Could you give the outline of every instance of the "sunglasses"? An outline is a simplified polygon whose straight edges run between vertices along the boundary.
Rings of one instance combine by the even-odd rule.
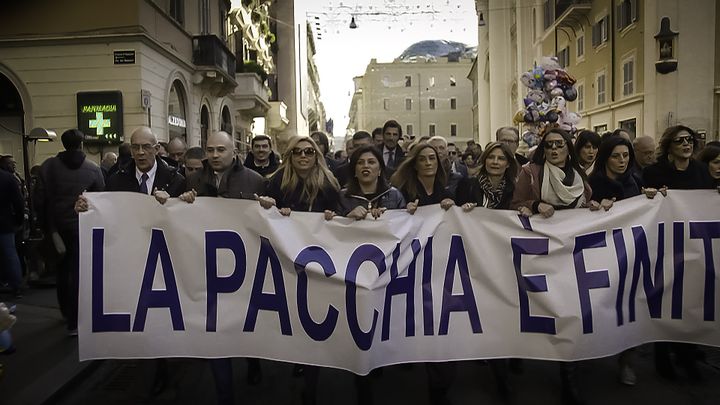
[[[449,153],[449,155],[457,155],[457,152],[455,151],[451,151],[447,153]]]
[[[671,141],[675,144],[680,145],[686,143],[691,144],[693,141],[693,137],[691,136],[683,136],[675,138]]]
[[[294,148],[292,151],[292,155],[297,156],[303,155],[308,156],[312,156],[316,153],[315,149],[311,147],[306,147],[308,148]]]
[[[550,149],[554,148],[552,147],[562,148],[566,146],[566,141],[563,139],[559,140],[556,140],[544,141],[545,148]]]

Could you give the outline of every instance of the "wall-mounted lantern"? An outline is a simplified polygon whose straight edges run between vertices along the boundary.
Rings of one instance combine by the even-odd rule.
[[[655,62],[656,70],[658,73],[665,74],[676,71],[678,63],[676,56],[675,43],[678,33],[671,30],[669,17],[663,17],[661,21],[661,25],[659,33],[654,36],[658,44],[659,60]]]

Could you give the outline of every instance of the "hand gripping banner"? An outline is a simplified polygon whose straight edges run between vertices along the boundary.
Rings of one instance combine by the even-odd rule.
[[[616,203],[609,212],[579,209],[559,211],[551,218],[520,219],[516,212],[477,208],[468,214],[456,207],[444,212],[438,205],[421,208],[412,216],[403,211],[386,212],[380,219],[359,221],[342,218],[325,221],[322,214],[294,212],[285,218],[275,209],[263,210],[257,202],[214,198],[198,198],[193,205],[175,199],[162,206],[151,197],[135,193],[88,193],[91,210],[80,215],[80,358],[223,357],[254,357],[340,368],[364,375],[376,367],[395,363],[514,357],[569,361],[607,356],[649,341],[675,341],[720,346],[716,269],[720,266],[720,195],[714,191],[672,191],[651,201],[642,196]]]

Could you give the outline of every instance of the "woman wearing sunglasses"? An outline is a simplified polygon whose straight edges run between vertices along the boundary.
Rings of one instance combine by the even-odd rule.
[[[290,139],[286,151],[282,154],[283,162],[271,177],[267,189],[267,196],[258,197],[261,206],[266,209],[277,206],[282,215],[289,216],[292,211],[311,212],[325,212],[325,219],[330,219],[339,202],[339,184],[328,168],[325,159],[318,145],[309,137],[294,136]],[[303,404],[316,404],[316,399],[319,368],[314,366],[306,366],[295,364],[293,374],[297,376],[304,375],[304,385],[301,398]]]
[[[659,142],[657,158],[657,162],[645,168],[642,174],[643,182],[646,187],[674,189],[707,189],[712,188],[713,182],[705,165],[692,157],[698,145],[698,136],[693,130],[686,126],[678,125],[666,129]]]
[[[339,184],[326,165],[325,159],[316,143],[309,137],[294,137],[289,140],[287,148],[283,155],[283,162],[271,177],[267,189],[267,197],[259,197],[260,204],[267,209],[276,205],[282,215],[289,216],[292,211],[313,212],[331,212],[336,209],[339,199]]]
[[[538,213],[547,219],[554,214],[555,210],[588,207],[592,210],[600,209],[599,203],[591,201],[591,190],[584,171],[581,167],[572,144],[572,139],[569,133],[559,128],[549,128],[543,135],[530,163],[522,167],[519,174],[510,208],[518,210],[520,214],[527,217]],[[577,362],[559,362],[562,386],[562,398],[564,404],[584,404],[578,384]]]
[[[557,128],[550,128],[544,135],[530,163],[521,168],[515,188],[511,205],[511,209],[517,209],[524,217],[539,214],[546,218],[551,217],[557,209],[578,208],[590,207],[591,211],[599,208],[599,203],[590,201],[591,193],[584,170],[580,166],[577,156],[571,142],[571,136],[564,130]]]
[[[685,126],[679,125],[667,128],[660,138],[656,163],[645,168],[642,174],[643,181],[645,186],[659,189],[680,189],[684,190],[697,189],[713,189],[713,182],[708,169],[702,162],[693,159],[693,154],[698,145],[698,136],[693,130]],[[691,379],[696,380],[701,379],[701,374],[697,366],[698,350],[696,345],[690,344],[661,342],[655,344],[655,365],[657,373],[666,378],[672,380],[677,378],[676,371],[670,356],[671,351],[675,352],[676,363],[680,365]]]

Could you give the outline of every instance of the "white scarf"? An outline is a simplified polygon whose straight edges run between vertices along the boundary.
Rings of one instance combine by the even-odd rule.
[[[560,168],[546,161],[544,165],[543,179],[541,193],[541,200],[554,206],[569,206],[577,200],[577,204],[573,207],[578,207],[585,203],[584,194],[584,186],[582,178],[578,172],[573,169],[574,173],[574,180],[572,186],[566,186],[563,182],[566,173]]]

